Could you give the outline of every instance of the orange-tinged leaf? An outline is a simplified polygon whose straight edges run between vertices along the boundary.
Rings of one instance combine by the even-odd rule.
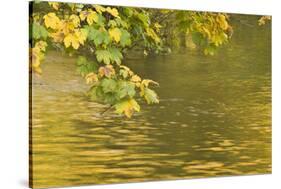
[[[96,73],[90,72],[92,73],[90,73],[85,76],[86,82],[88,84],[90,84],[98,81],[98,77]]]
[[[100,77],[101,77],[105,76],[109,78],[114,75],[115,75],[115,71],[112,65],[105,65],[107,66],[103,66],[99,68],[98,72]]]

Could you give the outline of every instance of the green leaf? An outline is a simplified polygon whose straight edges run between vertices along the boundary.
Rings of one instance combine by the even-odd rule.
[[[87,94],[90,98],[90,100],[98,102],[100,100],[98,96],[97,97],[97,93],[98,87],[96,86],[92,86],[94,87],[91,87]]]
[[[130,34],[127,30],[121,29],[120,30],[121,32],[120,45],[123,47],[131,45],[131,38]]]
[[[118,84],[118,90],[117,94],[120,99],[126,97],[126,96],[133,97],[134,97],[136,92],[135,89],[135,84],[131,82],[123,81],[119,81]]]
[[[138,13],[137,16],[138,19],[142,22],[145,27],[149,27],[150,21],[148,15],[147,15],[144,13]]]
[[[117,99],[115,93],[106,93],[105,95],[104,93],[103,101],[104,103],[114,105],[112,104],[116,104]]]
[[[155,93],[156,92],[148,88],[144,88],[140,95],[143,96],[148,104],[159,103],[159,100],[157,94]]]
[[[104,26],[104,22],[106,21],[105,17],[101,14],[98,14],[98,18],[97,23],[99,26]]]
[[[115,23],[116,21],[117,26],[125,28],[128,28],[128,23],[123,20],[120,18],[115,18]]]
[[[129,119],[135,111],[139,112],[140,111],[140,107],[139,104],[134,100],[136,99],[129,98],[131,99],[127,99],[123,100],[115,105],[116,113],[120,114],[124,113]]]
[[[37,23],[33,23],[32,26],[31,31],[32,29],[31,35],[33,36],[30,36],[34,39],[41,39],[39,38],[46,39],[48,36],[48,32],[45,27]]]
[[[123,57],[121,52],[118,48],[112,47],[108,49],[110,53],[110,59],[114,62],[115,62],[120,65],[121,63],[121,61]]]
[[[88,73],[93,72],[97,72],[97,70],[98,66],[96,62],[87,60],[87,58],[83,56],[79,56],[76,63],[78,68],[77,69],[78,71],[83,77],[87,75]]]
[[[111,53],[107,50],[97,50],[96,53],[96,57],[99,63],[100,62],[104,62],[106,64],[110,64],[111,58]]]
[[[105,94],[106,93],[111,92],[115,92],[117,88],[117,82],[113,79],[106,78],[102,80],[101,83],[102,88]]]
[[[110,41],[110,38],[108,32],[104,30],[93,28],[95,27],[88,27],[90,26],[86,27],[88,30],[88,39],[94,42],[95,46],[100,46],[98,45],[104,44],[108,45]]]

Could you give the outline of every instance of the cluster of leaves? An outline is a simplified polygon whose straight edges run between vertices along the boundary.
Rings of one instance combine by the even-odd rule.
[[[155,32],[150,26],[149,18],[144,11],[140,9],[107,7],[98,5],[85,5],[79,4],[51,2],[51,3],[42,2],[33,5],[33,14],[30,19],[31,40],[30,49],[31,64],[33,71],[40,74],[41,70],[40,65],[44,58],[44,54],[47,44],[57,47],[63,51],[78,54],[77,67],[78,71],[85,79],[87,84],[91,85],[87,94],[91,100],[109,105],[115,108],[116,113],[123,114],[128,117],[132,116],[134,112],[140,111],[140,107],[136,99],[143,98],[148,104],[159,103],[158,95],[149,87],[158,83],[148,79],[143,79],[137,75],[127,67],[122,65],[123,53],[134,44],[131,43],[140,39],[145,47],[160,46],[160,39]],[[80,56],[87,53],[90,56]]]
[[[261,26],[267,24],[265,23],[271,20],[271,16],[261,16],[259,20],[258,19],[258,24]]]
[[[85,80],[87,84],[91,85],[88,94],[89,98],[97,102],[107,104],[111,107],[115,108],[115,112],[131,117],[134,112],[140,111],[140,107],[137,100],[142,99],[148,104],[160,103],[157,94],[149,87],[158,85],[158,83],[148,79],[143,79],[132,71],[131,69],[123,65],[123,58],[128,50],[134,48],[138,48],[142,50],[144,55],[155,53],[167,53],[171,52],[171,48],[179,45],[181,41],[186,41],[196,47],[202,48],[204,53],[208,55],[213,55],[218,47],[226,43],[232,35],[232,29],[229,23],[229,16],[221,13],[182,11],[150,9],[140,8],[118,7],[51,2],[39,2],[31,3],[32,11],[30,18],[30,65],[33,71],[40,74],[42,71],[40,66],[44,59],[46,48],[55,48],[77,56],[77,70]],[[268,19],[268,17],[262,17],[258,23],[262,24]]]
[[[88,94],[91,100],[102,103],[106,103],[115,108],[116,112],[120,114],[124,113],[129,119],[135,111],[140,111],[140,107],[136,99],[138,97],[143,97],[148,104],[159,103],[158,95],[148,86],[152,84],[157,85],[159,84],[151,80],[146,79],[142,79],[136,74],[127,67],[123,65],[119,65],[115,68],[110,64],[99,67],[98,69],[94,68],[90,68],[93,64],[87,60],[83,57],[79,57],[77,64],[82,75],[85,75],[86,82],[92,86],[88,92]]]
[[[159,20],[155,25],[156,28],[159,28],[162,38],[165,38],[165,43],[169,46],[177,47],[181,46],[198,47],[203,50],[206,55],[214,55],[217,48],[223,44],[227,43],[232,34],[232,28],[229,22],[229,15],[221,13],[201,12],[186,11],[164,10],[154,10],[155,20]],[[173,22],[170,21],[173,20]]]

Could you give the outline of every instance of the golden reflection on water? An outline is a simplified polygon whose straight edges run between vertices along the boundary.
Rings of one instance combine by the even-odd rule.
[[[83,93],[87,88],[83,81],[75,72],[74,60],[54,52],[49,53],[43,66],[43,75],[39,78],[34,76],[32,87],[32,126],[33,132],[32,139],[33,175],[34,187],[68,186],[73,185],[99,184],[202,177],[231,175],[262,174],[271,172],[271,80],[270,49],[266,46],[271,44],[267,39],[268,33],[257,32],[252,29],[247,29],[265,45],[257,46],[263,49],[256,49],[256,40],[247,38],[243,33],[218,55],[212,58],[194,54],[177,54],[164,58],[133,60],[131,66],[135,71],[159,82],[161,86],[158,90],[161,101],[159,105],[151,106],[142,106],[142,111],[129,120],[110,111],[103,115],[99,114],[108,107],[87,100]],[[186,59],[190,60],[185,65],[181,62]]]

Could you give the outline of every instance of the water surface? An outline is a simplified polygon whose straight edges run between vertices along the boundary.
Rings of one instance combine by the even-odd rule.
[[[168,56],[160,56],[146,57],[130,55],[125,61],[136,73],[145,78],[150,78],[160,83],[160,87],[155,89],[160,97],[160,104],[149,106],[142,104],[142,110],[130,119],[125,118],[108,111],[103,115],[99,115],[108,107],[89,101],[84,94],[88,87],[75,70],[75,59],[55,52],[49,52],[43,66],[43,75],[39,77],[33,77],[32,90],[32,101],[33,177],[34,187],[66,186],[73,185],[96,184],[189,178],[216,176],[255,174],[271,173],[271,31],[266,27],[257,27],[255,22],[238,23],[233,38],[229,44],[225,46],[213,57],[203,55],[198,51],[183,49]]]

